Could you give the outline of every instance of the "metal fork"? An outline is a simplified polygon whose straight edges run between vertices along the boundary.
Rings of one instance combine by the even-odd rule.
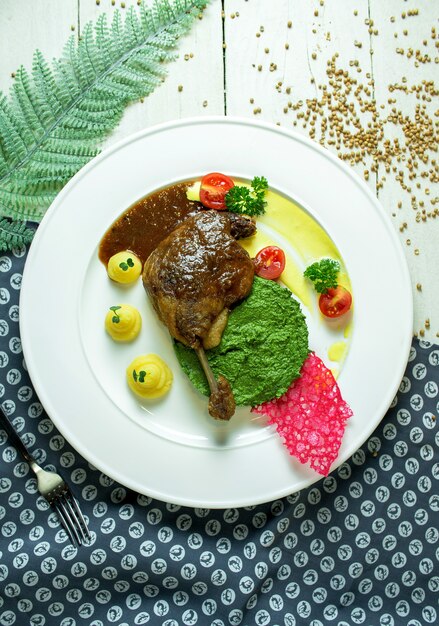
[[[45,470],[40,467],[34,458],[24,445],[20,437],[13,428],[1,406],[0,420],[12,444],[21,454],[35,474],[37,479],[38,489],[41,494],[57,512],[61,522],[69,537],[73,545],[78,544],[79,547],[90,539],[90,532],[86,522],[77,502],[68,486],[60,475],[54,472]]]

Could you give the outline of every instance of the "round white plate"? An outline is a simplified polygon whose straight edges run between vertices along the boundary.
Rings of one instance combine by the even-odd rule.
[[[412,334],[412,296],[406,261],[394,231],[375,197],[354,173],[316,143],[272,125],[231,118],[202,118],[179,121],[151,128],[130,137],[98,156],[79,172],[60,193],[42,221],[28,255],[21,292],[20,325],[26,364],[40,400],[61,433],[96,468],[128,487],[161,500],[197,507],[239,507],[273,500],[308,486],[321,477],[289,456],[276,432],[242,408],[229,424],[218,423],[207,416],[206,401],[196,393],[177,365],[168,331],[156,319],[140,283],[125,290],[107,280],[105,269],[96,257],[99,241],[110,224],[135,201],[163,186],[199,176],[208,171],[224,171],[231,176],[250,179],[255,175],[266,175],[271,188],[291,197],[314,216],[334,239],[348,269],[356,302],[350,349],[338,380],[343,396],[355,413],[349,421],[335,468],[359,448],[385,414],[397,390],[405,368]],[[170,394],[154,404],[141,406],[128,390],[124,380],[125,369],[133,356],[151,351],[160,354],[172,368],[175,378]],[[106,337],[102,322],[109,306],[122,302],[133,303],[143,312],[143,334],[132,344],[116,345]],[[320,350],[310,327],[311,348]]]

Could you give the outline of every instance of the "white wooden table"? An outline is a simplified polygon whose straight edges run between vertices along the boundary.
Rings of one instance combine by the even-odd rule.
[[[437,152],[439,119],[436,81],[439,77],[439,45],[438,2],[432,0],[212,0],[201,18],[180,44],[180,58],[169,66],[169,77],[151,96],[128,109],[118,129],[107,141],[107,145],[139,129],[171,119],[202,115],[237,115],[269,121],[311,136],[350,163],[378,197],[385,211],[391,218],[405,250],[412,279],[415,308],[414,332],[439,344],[439,173]],[[39,48],[48,59],[58,56],[66,39],[73,34],[78,35],[86,22],[96,19],[101,12],[111,13],[117,8],[124,10],[138,0],[3,0],[0,4],[0,88],[7,92],[12,74],[20,64],[30,67],[34,49]]]

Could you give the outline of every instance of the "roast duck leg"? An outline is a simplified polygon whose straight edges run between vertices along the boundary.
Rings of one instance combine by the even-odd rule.
[[[210,386],[209,414],[216,419],[229,420],[235,411],[235,403],[229,382],[222,375],[215,379],[204,350],[218,345],[227,322],[227,317],[231,306],[243,299],[250,293],[254,275],[254,265],[246,251],[235,240],[252,235],[256,229],[254,222],[245,216],[211,210],[206,210],[189,217],[162,241],[146,260],[143,271],[143,284],[161,321],[166,325],[172,337],[195,350]]]

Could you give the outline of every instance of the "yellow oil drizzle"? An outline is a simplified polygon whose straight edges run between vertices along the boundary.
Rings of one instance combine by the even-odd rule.
[[[257,225],[265,225],[289,243],[303,262],[302,268],[298,264],[286,250],[286,268],[279,279],[310,309],[312,299],[316,295],[312,287],[303,276],[303,272],[307,266],[315,261],[325,257],[337,260],[340,264],[339,283],[352,292],[350,281],[339,252],[332,240],[318,222],[305,211],[291,200],[273,191],[267,191],[266,196],[267,205],[265,214],[257,218]],[[259,229],[253,237],[239,241],[253,258],[259,250],[266,246],[280,244]]]
[[[344,337],[347,338],[351,335],[352,327],[352,318],[347,324],[344,329]]]
[[[267,204],[266,213],[257,220],[265,224],[288,239],[291,244],[307,264],[323,257],[329,257],[341,261],[338,250],[331,239],[315,219],[292,201],[272,191],[268,191],[266,195]]]
[[[339,341],[332,344],[328,349],[328,356],[331,361],[337,362],[341,362],[346,354],[347,344],[345,341]]]

